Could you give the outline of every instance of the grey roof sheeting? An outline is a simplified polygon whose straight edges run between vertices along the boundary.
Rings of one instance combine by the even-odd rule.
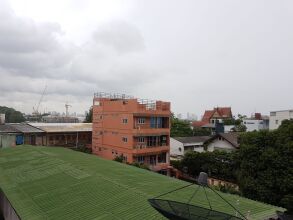
[[[219,136],[220,136],[231,144],[236,148],[239,148],[238,137],[239,139],[239,133],[235,132],[231,132],[233,133],[222,133],[216,134],[213,138],[213,139]]]
[[[34,127],[27,124],[10,124],[10,126],[19,131],[22,133],[44,133],[44,131]]]
[[[0,125],[0,133],[19,133],[19,131],[11,126],[10,124],[2,124],[4,125]]]
[[[194,136],[192,137],[172,137],[176,140],[182,143],[199,143],[204,142],[210,139],[212,137],[208,136]]]
[[[42,130],[48,133],[68,132],[91,132],[92,130],[92,123],[27,123],[30,125],[34,127]]]

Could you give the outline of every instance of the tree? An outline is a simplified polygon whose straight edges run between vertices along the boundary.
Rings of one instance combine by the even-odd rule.
[[[247,128],[244,124],[238,124],[240,125],[235,125],[235,127],[231,129],[232,131],[237,132],[246,132]]]
[[[92,123],[93,115],[93,107],[91,106],[89,110],[89,112],[87,112],[86,117],[84,121],[84,123]]]
[[[193,136],[193,132],[189,123],[189,122],[184,121],[177,118],[172,114],[171,119],[171,137],[178,137]]]
[[[200,172],[206,172],[210,176],[221,179],[233,182],[236,182],[236,169],[235,162],[234,158],[235,156],[233,152],[215,151],[213,152],[205,152],[201,153],[197,152],[189,152],[185,154],[181,162],[178,162],[175,164],[177,168],[182,170],[184,167],[187,168],[187,173],[194,177],[198,176]]]
[[[241,135],[240,140],[240,149],[238,152],[238,157],[237,161],[238,165],[238,181],[240,189],[244,196],[253,199],[258,200],[275,205],[281,205],[288,209],[288,213],[293,213],[292,205],[293,203],[293,120],[285,120],[278,130],[272,131],[249,132]]]
[[[193,136],[209,136],[211,133],[209,129],[194,127],[193,130]]]
[[[0,113],[5,114],[5,119],[6,123],[17,123],[24,122],[25,120],[24,116],[22,115],[24,114],[19,111],[16,111],[15,109],[4,106],[0,106]]]

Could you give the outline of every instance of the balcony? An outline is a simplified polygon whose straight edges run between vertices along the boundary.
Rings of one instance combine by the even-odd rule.
[[[153,154],[169,151],[170,149],[171,148],[167,145],[163,146],[146,146],[146,144],[139,144],[135,145],[133,150],[133,154]]]

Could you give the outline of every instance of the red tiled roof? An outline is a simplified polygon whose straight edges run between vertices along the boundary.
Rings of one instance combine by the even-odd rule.
[[[209,124],[210,120],[212,117],[223,118],[232,118],[232,114],[231,107],[217,107],[212,110],[206,110],[203,116],[201,121],[196,121],[192,123],[192,126],[195,127],[200,127],[204,125]]]
[[[218,112],[221,117],[232,117],[232,114],[231,107],[218,107],[213,110],[216,110]]]
[[[214,113],[214,110],[206,110],[202,119],[202,121],[206,121],[208,123],[210,119]]]
[[[200,127],[204,125],[209,123],[210,122],[200,121],[194,121],[193,123],[192,121],[192,126],[195,127]]]

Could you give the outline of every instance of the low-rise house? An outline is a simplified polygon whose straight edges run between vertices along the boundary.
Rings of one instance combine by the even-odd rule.
[[[12,127],[6,124],[0,124],[0,148],[3,148],[12,147],[16,146],[17,138],[21,133]]]
[[[195,136],[191,137],[171,137],[170,140],[170,153],[171,157],[183,156],[186,152],[191,151],[202,152],[204,151],[204,147],[203,146],[205,141],[209,140],[210,138],[210,136]]]
[[[19,136],[17,141],[17,145],[21,144],[34,145],[44,145],[44,139],[45,133],[44,131],[24,123],[14,123],[8,125],[10,126],[22,134]]]
[[[270,112],[270,115],[269,129],[272,130],[276,129],[281,125],[282,121],[287,120],[293,119],[293,109],[289,110],[274,111]]]
[[[222,125],[223,121],[227,119],[232,119],[233,117],[231,107],[217,107],[212,110],[206,110],[201,120],[202,121],[196,121],[192,122],[192,127],[195,128],[202,128],[209,129],[211,132],[211,134],[214,134],[220,131],[220,132],[224,132],[224,128]]]
[[[217,107],[212,110],[206,110],[203,116],[201,121],[197,121],[193,122],[193,126],[195,127],[199,127],[206,126],[209,124],[215,125],[217,123],[221,123],[226,119],[232,119],[233,117],[231,107]]]
[[[205,142],[205,148],[206,150],[211,152],[217,150],[223,151],[227,151],[227,152],[239,149],[239,143],[238,141],[239,137],[239,133],[233,132],[235,133],[219,133],[210,138],[209,140]]]
[[[85,146],[91,148],[92,132],[92,123],[29,123],[29,125],[33,127],[41,130],[45,132],[44,140],[42,145],[45,146],[61,146],[68,147]]]
[[[28,145],[51,146],[76,147],[79,146],[83,146],[91,148],[92,132],[92,123],[12,123],[10,124],[4,124],[0,125],[0,147],[4,148],[24,144]]]

